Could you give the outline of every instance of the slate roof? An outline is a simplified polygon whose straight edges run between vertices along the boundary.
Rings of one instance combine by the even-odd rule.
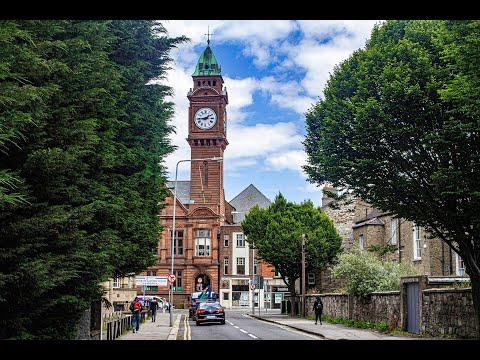
[[[190,181],[178,181],[177,179],[177,199],[179,199],[182,204],[189,204],[190,202]],[[167,181],[167,186],[173,193],[175,190],[175,181]]]
[[[367,225],[376,225],[383,226],[386,224],[380,219],[375,217],[371,219],[357,223],[356,224],[352,226],[352,228],[356,228]]]
[[[234,213],[234,223],[239,223],[244,220],[245,215],[253,206],[257,205],[261,208],[266,208],[270,206],[271,202],[268,198],[264,195],[252,184],[251,184],[231,200],[228,202],[240,213]]]

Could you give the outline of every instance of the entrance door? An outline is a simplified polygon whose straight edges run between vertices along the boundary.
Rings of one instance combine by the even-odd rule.
[[[414,333],[420,333],[420,302],[419,283],[408,283],[406,288],[407,300],[407,327],[406,325],[407,332]]]
[[[199,274],[195,279],[195,291],[197,292],[201,291],[207,287],[209,284],[210,286],[210,279],[208,275],[204,274]]]

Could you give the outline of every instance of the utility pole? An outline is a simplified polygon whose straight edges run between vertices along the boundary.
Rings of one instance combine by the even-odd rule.
[[[302,268],[301,289],[302,294],[301,309],[301,317],[304,318],[305,316],[305,241],[306,235],[302,233]]]
[[[255,270],[254,265],[255,267],[255,249],[253,241],[252,242],[252,315],[256,314],[255,313]]]

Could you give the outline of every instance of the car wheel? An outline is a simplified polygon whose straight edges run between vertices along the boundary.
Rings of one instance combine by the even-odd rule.
[[[196,325],[199,326],[200,324],[200,322],[198,321],[196,321]]]
[[[225,320],[222,320],[221,323],[223,325],[225,325]]]

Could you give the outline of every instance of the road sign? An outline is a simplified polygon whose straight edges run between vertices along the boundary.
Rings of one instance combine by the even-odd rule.
[[[200,283],[202,283],[202,278],[198,278],[197,282]]]
[[[174,283],[176,279],[176,278],[175,274],[167,274],[167,279],[170,284]]]
[[[167,286],[167,277],[163,276],[137,276],[135,277],[136,285],[139,286]]]
[[[251,290],[255,290],[256,288],[256,284],[251,284]]]

